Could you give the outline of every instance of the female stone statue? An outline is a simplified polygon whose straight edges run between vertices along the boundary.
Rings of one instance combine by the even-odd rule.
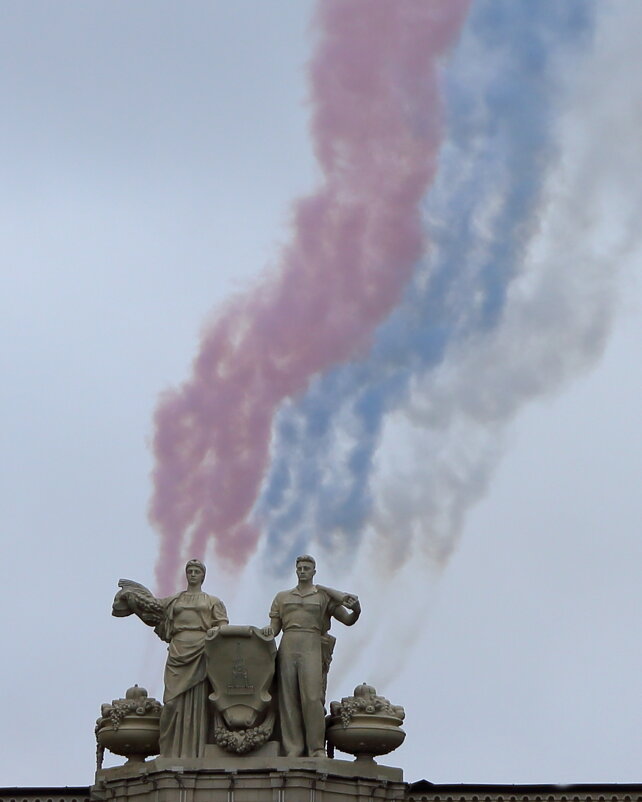
[[[164,679],[164,704],[160,721],[160,752],[162,756],[183,757],[203,757],[207,737],[207,715],[210,686],[207,678],[204,646],[207,632],[228,623],[226,608],[221,600],[202,591],[206,568],[200,560],[190,560],[186,565],[187,589],[177,594],[157,600],[146,587],[129,580],[119,580],[120,590],[113,601],[112,614],[116,616],[126,616],[134,613],[153,629],[161,639],[169,643]]]

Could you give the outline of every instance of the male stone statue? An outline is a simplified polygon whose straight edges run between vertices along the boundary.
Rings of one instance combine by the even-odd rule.
[[[361,612],[358,597],[311,583],[316,571],[315,559],[307,554],[296,558],[297,587],[277,593],[270,610],[271,627],[265,627],[265,634],[283,632],[277,658],[279,709],[283,747],[286,755],[295,757],[306,754],[312,757],[324,757],[325,716],[324,707],[325,684],[324,667],[327,672],[330,656],[323,650],[333,639],[328,634],[332,617],[349,627],[357,622]]]

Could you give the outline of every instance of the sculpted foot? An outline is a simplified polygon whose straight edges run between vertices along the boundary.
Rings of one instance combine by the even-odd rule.
[[[324,749],[317,749],[319,750],[314,750],[310,755],[310,757],[317,758],[325,758],[327,757],[326,753]]]

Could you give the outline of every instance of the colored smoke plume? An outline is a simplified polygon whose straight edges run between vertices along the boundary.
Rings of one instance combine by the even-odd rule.
[[[155,416],[153,494],[149,516],[162,537],[157,573],[160,592],[172,591],[183,553],[202,557],[210,541],[229,564],[240,568],[255,549],[260,533],[248,520],[267,468],[273,417],[282,401],[304,391],[313,375],[369,347],[373,330],[395,306],[425,246],[419,205],[434,175],[443,128],[438,77],[439,61],[457,38],[469,0],[321,0],[316,17],[318,44],[310,68],[313,142],[324,179],[318,191],[294,204],[292,241],[283,251],[276,276],[224,308],[202,339],[189,381],[163,395]]]

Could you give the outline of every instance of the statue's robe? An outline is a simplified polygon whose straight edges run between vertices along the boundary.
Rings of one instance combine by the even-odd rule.
[[[165,686],[160,725],[160,752],[162,756],[175,757],[203,757],[207,740],[209,683],[207,676],[204,648],[206,633],[210,628],[228,624],[227,612],[221,600],[202,592],[184,592],[159,600],[163,606],[163,618],[155,628],[156,634],[169,643],[164,679]]]

